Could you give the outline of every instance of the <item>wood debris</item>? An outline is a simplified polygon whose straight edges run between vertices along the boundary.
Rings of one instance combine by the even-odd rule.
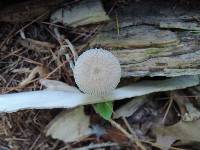
[[[97,23],[104,21],[108,21],[109,19],[109,17],[104,10],[100,0],[94,0],[96,1],[90,0],[84,0],[86,1],[81,1],[81,2],[70,9],[66,8],[62,8],[58,10],[51,15],[51,21],[55,23],[56,22],[61,22],[66,25],[68,26],[75,27],[80,26]]]

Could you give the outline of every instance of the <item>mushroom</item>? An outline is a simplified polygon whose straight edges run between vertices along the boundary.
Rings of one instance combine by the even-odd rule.
[[[198,76],[187,76],[177,77],[170,79],[158,81],[144,81],[127,86],[115,89],[120,80],[121,74],[121,69],[118,60],[109,52],[105,50],[101,49],[90,49],[82,54],[78,59],[74,59],[75,66],[72,61],[70,62],[74,75],[75,80],[78,86],[83,93],[74,87],[66,86],[58,81],[51,80],[50,85],[49,85],[43,81],[40,83],[47,86],[47,90],[36,91],[24,92],[9,94],[4,94],[0,95],[0,112],[11,112],[29,108],[34,109],[66,108],[72,108],[77,106],[90,104],[101,103],[101,102],[119,100],[147,94],[160,91],[165,91],[184,88],[193,86],[199,84],[199,80]]]
[[[121,75],[121,69],[120,64],[117,58],[110,52],[106,50],[99,48],[101,49],[94,48],[96,49],[92,49],[88,50],[78,57],[73,70],[75,81],[77,85],[81,91],[87,94],[97,96],[101,96],[99,97],[105,96],[112,92],[117,86],[120,81]]]

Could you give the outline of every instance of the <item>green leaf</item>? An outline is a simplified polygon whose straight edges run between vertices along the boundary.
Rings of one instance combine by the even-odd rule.
[[[96,112],[97,113],[106,120],[110,120],[113,112],[113,104],[110,100],[110,102],[99,103],[94,105],[93,106]]]

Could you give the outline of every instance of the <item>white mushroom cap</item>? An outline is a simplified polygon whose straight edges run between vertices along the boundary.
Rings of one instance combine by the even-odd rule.
[[[111,52],[101,49],[90,49],[85,52],[81,55],[79,56],[75,64],[74,71],[73,69],[75,81],[81,91],[85,92],[84,93],[96,96],[104,96],[108,94],[114,90],[120,81],[121,75],[121,69],[120,64],[118,60]]]

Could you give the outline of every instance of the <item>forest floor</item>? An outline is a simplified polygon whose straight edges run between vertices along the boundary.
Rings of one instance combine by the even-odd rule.
[[[59,9],[64,8],[71,11],[75,7],[83,0],[27,0],[22,2],[12,0],[7,2],[0,2],[0,94],[17,93],[27,91],[34,91],[44,89],[40,82],[41,79],[47,79],[61,81],[72,86],[76,86],[68,61],[65,56],[67,52],[72,59],[70,44],[72,44],[78,55],[92,47],[99,47],[104,48],[110,51],[119,58],[122,68],[122,78],[119,86],[125,86],[131,83],[146,81],[155,82],[182,76],[190,76],[197,77],[200,73],[200,19],[199,15],[200,9],[200,2],[193,0],[171,0],[167,1],[153,0],[109,0],[111,1],[102,0],[103,10],[99,9],[101,14],[94,17],[90,14],[91,20],[84,16],[85,11],[81,16],[71,15],[71,18],[65,18],[61,15],[52,22],[52,17],[54,12]],[[200,106],[200,86],[189,87],[182,89],[173,85],[170,90],[165,91],[159,90],[147,95],[137,97],[139,101],[134,98],[114,102],[114,108],[113,119],[110,121],[105,120],[96,113],[91,105],[84,106],[83,117],[89,118],[89,127],[96,131],[94,134],[85,135],[67,135],[73,133],[62,129],[66,137],[57,137],[47,136],[46,133],[50,125],[60,113],[66,112],[66,109],[61,108],[49,109],[26,109],[10,113],[4,112],[0,113],[0,150],[54,150],[77,149],[97,149],[101,150],[136,149],[150,150],[157,149],[200,149],[200,132],[199,128]],[[129,106],[133,100],[138,101],[130,109]],[[73,140],[65,140],[71,136],[76,136]],[[120,113],[119,117],[114,117],[116,112]],[[73,122],[70,125],[66,124],[65,128],[69,128]],[[94,11],[86,6],[89,11]],[[66,38],[70,43],[65,43]],[[61,50],[63,46],[66,46],[64,50]],[[77,7],[77,10],[83,10]],[[75,16],[80,18],[72,18]]]

